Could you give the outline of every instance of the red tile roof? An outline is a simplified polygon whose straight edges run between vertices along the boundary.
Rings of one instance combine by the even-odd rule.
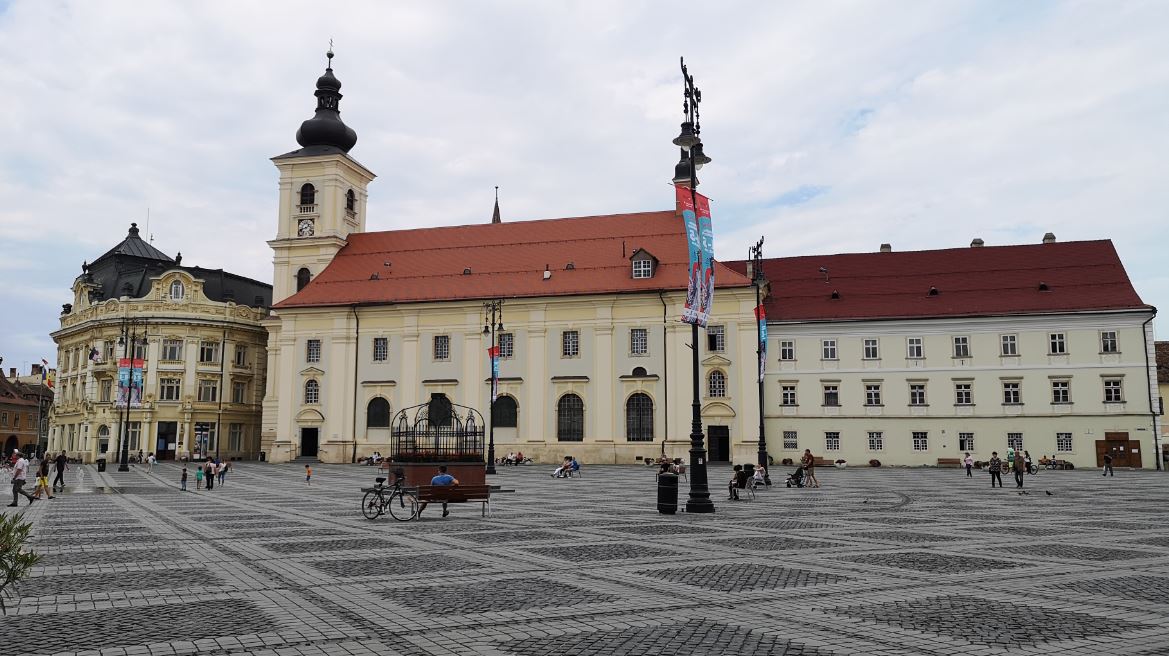
[[[654,212],[352,234],[332,262],[301,291],[274,306],[279,308],[458,300],[469,299],[580,295],[686,289],[687,284],[688,252],[683,220],[672,211]],[[633,279],[629,257],[640,247],[659,259],[652,279]],[[716,270],[716,287],[747,286],[750,281],[720,264]],[[546,265],[552,274],[546,281],[543,274]]]
[[[861,253],[765,259],[764,272],[771,285],[771,295],[765,302],[768,319],[782,321],[799,321],[973,316],[1148,308],[1137,295],[1110,240],[921,251]],[[724,263],[739,272],[746,272],[745,261]],[[931,286],[938,290],[937,296],[929,296]],[[832,300],[832,292],[839,291],[840,299]],[[1046,283],[1048,291],[1040,291],[1040,283]],[[827,268],[827,282],[820,268]]]

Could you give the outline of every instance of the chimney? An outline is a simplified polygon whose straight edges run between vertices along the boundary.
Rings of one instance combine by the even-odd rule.
[[[1049,244],[1056,243],[1056,237],[1053,232],[1048,232],[1043,236],[1042,243]]]
[[[36,376],[41,375],[41,371],[42,365],[35,363],[31,365],[31,375]]]
[[[879,250],[883,253],[887,253],[892,252],[891,244],[887,243],[882,243]]]
[[[754,280],[754,260],[747,260],[746,265],[746,278]]]
[[[974,238],[970,244],[970,248],[980,248],[984,246],[984,241],[980,238]]]
[[[12,366],[9,370],[9,378],[14,379],[18,378],[17,377],[17,368],[13,367]]]

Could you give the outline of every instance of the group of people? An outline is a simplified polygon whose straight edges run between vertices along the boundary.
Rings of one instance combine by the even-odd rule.
[[[232,468],[231,462],[208,458],[204,463],[194,463],[195,469],[196,490],[203,489],[205,483],[208,491],[214,489],[217,478],[220,486],[224,484],[227,474]],[[188,491],[188,467],[184,465],[181,471],[180,486],[182,491]]]
[[[367,465],[372,466],[381,464],[385,459],[380,453],[379,451],[374,451],[369,457],[359,458],[357,462],[363,462]]]
[[[504,458],[500,460],[499,464],[508,465],[517,465],[525,463],[525,456],[520,452],[509,452]]]
[[[559,478],[568,478],[572,473],[580,471],[580,464],[575,458],[569,455],[566,455],[562,463],[551,475],[552,477]]]
[[[755,464],[753,472],[750,469],[751,465],[734,465],[732,469],[732,476],[728,484],[728,489],[729,493],[728,500],[739,500],[739,490],[745,489],[752,478],[755,485],[762,486],[767,484],[767,475],[766,468],[761,464]]]
[[[54,499],[58,484],[62,490],[65,486],[64,473],[68,468],[67,458],[64,450],[55,458],[44,457],[40,459],[35,476],[34,494],[30,494],[24,490],[31,465],[30,461],[18,449],[14,449],[8,461],[12,474],[12,488],[13,500],[8,507],[17,507],[20,495],[26,497],[30,505],[36,500],[43,498]],[[51,466],[56,468],[56,476],[51,487],[49,481],[49,475]]]
[[[1013,447],[1008,447],[1006,462],[1013,473],[1016,484],[1016,488],[1020,489],[1024,487],[1024,477],[1026,473],[1032,470],[1032,460],[1028,451],[1015,451]],[[999,488],[1003,487],[1001,475],[1003,468],[1003,461],[997,451],[993,451],[992,456],[988,463],[988,469],[991,475],[992,488],[996,487],[996,481]],[[973,477],[972,471],[975,463],[974,459],[970,452],[966,452],[963,461],[966,471],[967,477]]]

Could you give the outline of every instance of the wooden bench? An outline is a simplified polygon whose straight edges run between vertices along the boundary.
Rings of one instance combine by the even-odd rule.
[[[417,499],[423,503],[461,503],[478,502],[482,504],[482,517],[490,516],[491,512],[490,499],[491,487],[487,485],[453,485],[445,486],[421,485],[417,488]]]
[[[960,458],[937,458],[937,466],[941,468],[963,468],[963,460]]]
[[[835,467],[835,461],[834,459],[819,457],[814,457],[814,467]]]

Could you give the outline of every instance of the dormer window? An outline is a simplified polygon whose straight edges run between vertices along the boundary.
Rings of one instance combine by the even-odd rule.
[[[184,297],[185,291],[183,283],[179,280],[174,280],[171,284],[169,290],[169,296],[171,300],[176,301],[182,300]]]
[[[652,275],[652,261],[648,259],[633,260],[633,279],[649,279]]]

